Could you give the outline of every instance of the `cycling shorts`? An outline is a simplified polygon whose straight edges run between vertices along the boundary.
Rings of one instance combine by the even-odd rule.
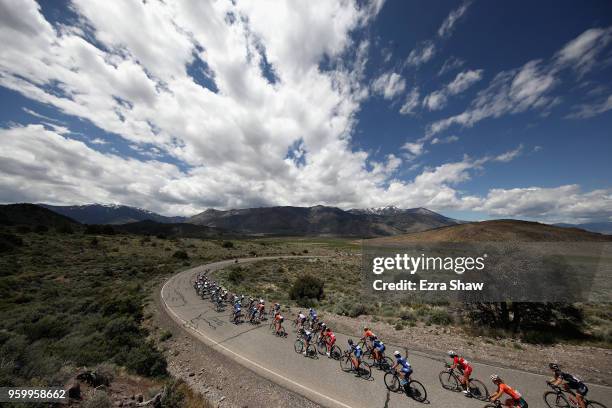
[[[333,346],[334,345],[336,341],[336,337],[335,336],[331,336],[327,338],[327,344],[331,346]]]
[[[356,358],[360,359],[363,353],[362,350],[354,350],[354,354]]]
[[[385,345],[380,345],[376,347],[375,348],[375,349],[382,353],[382,351],[383,353],[386,349]]]
[[[576,394],[578,394],[582,396],[586,396],[588,392],[588,388],[584,383],[580,383],[578,387],[577,388],[573,388]]]
[[[528,408],[528,405],[526,401],[521,397],[519,400],[510,398],[506,400],[506,405],[508,405],[508,402],[513,402],[513,404],[512,406],[520,408]]]
[[[473,370],[471,366],[466,366],[468,367],[463,370],[463,372],[464,376],[468,376],[469,377],[471,375],[472,371]]]
[[[406,376],[410,376],[411,375],[413,371],[411,367],[402,367],[400,371]]]

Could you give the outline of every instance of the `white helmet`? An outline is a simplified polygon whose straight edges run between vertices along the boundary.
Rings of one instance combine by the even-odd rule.
[[[501,381],[500,377],[496,374],[494,374],[490,376],[491,381],[494,382]]]
[[[453,351],[451,350],[447,352],[447,353],[449,357],[454,357],[458,355]]]
[[[402,355],[401,354],[400,352],[396,350],[396,352],[395,350],[393,354],[395,355],[394,356],[398,357]]]

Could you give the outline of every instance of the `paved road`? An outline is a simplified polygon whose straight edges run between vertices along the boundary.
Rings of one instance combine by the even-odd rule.
[[[414,378],[424,383],[428,393],[428,403],[421,404],[401,394],[388,393],[384,384],[382,372],[374,369],[371,381],[363,380],[341,370],[338,362],[327,358],[311,359],[295,353],[293,349],[294,336],[291,332],[289,322],[285,325],[290,333],[287,339],[281,339],[271,334],[267,323],[255,326],[248,324],[234,325],[229,322],[230,309],[220,314],[213,310],[210,301],[199,299],[192,286],[195,275],[207,269],[213,270],[229,266],[234,261],[223,261],[189,269],[171,277],[162,288],[162,300],[171,317],[198,338],[216,350],[228,356],[266,378],[325,406],[334,407],[396,407],[415,406],[466,408],[484,407],[485,403],[464,397],[460,394],[445,390],[439,385],[438,374],[443,369],[440,357],[411,353],[410,360],[415,371]],[[545,377],[517,370],[501,368],[475,363],[473,373],[491,389],[492,385],[488,379],[495,372],[522,392],[530,407],[546,407],[541,396],[546,390]],[[609,406],[612,401],[612,388],[592,385],[589,394],[591,398]],[[344,349],[348,337],[339,334],[337,343]],[[266,258],[241,259],[240,262],[249,262]]]

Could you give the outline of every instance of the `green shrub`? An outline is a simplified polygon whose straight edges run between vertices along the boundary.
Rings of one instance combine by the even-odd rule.
[[[324,296],[324,283],[319,279],[310,275],[306,275],[295,281],[289,292],[290,298],[298,302],[301,306],[305,307],[314,302],[321,300]]]
[[[96,390],[91,397],[82,404],[82,408],[111,408],[113,403],[105,391]]]
[[[133,348],[127,352],[119,354],[117,358],[119,364],[124,365],[138,374],[152,377],[167,376],[167,363],[162,353],[150,342],[146,342],[135,348]]]
[[[229,249],[234,248],[234,243],[231,241],[225,241],[222,243],[222,247],[224,248],[228,248]]]
[[[174,258],[182,260],[185,260],[189,259],[189,256],[186,251],[182,250],[176,250],[172,256]]]
[[[167,330],[166,330],[162,332],[160,336],[160,341],[162,341],[163,342],[168,340],[173,336],[171,332]]]
[[[236,284],[238,284],[242,282],[244,278],[244,271],[242,267],[238,266],[231,269],[228,275],[228,279],[231,283]]]
[[[448,325],[452,323],[452,316],[444,309],[438,308],[434,308],[431,313],[426,323],[432,324],[441,325]]]

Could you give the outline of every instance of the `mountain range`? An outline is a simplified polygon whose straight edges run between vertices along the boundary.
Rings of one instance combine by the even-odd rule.
[[[556,226],[566,228],[576,228],[583,229],[589,231],[596,232],[604,234],[612,234],[612,222],[595,222],[593,223],[571,224],[563,223],[553,224]]]
[[[108,224],[115,225],[148,220],[154,221],[160,223],[179,223],[184,222],[185,217],[168,217],[144,209],[122,205],[110,204],[95,204],[68,206],[58,206],[46,204],[39,204],[40,206],[70,218],[82,224]]]
[[[117,231],[140,234],[176,236],[208,237],[237,235],[266,236],[272,235],[370,237],[396,236],[418,232],[440,229],[444,232],[444,227],[467,224],[463,221],[453,219],[424,208],[403,209],[392,206],[375,208],[343,210],[335,207],[322,206],[304,207],[283,206],[225,210],[209,209],[191,217],[173,217],[165,216],[143,209],[121,205],[110,205],[96,204],[73,206],[57,206],[45,204],[14,204],[0,206],[0,224],[61,225],[74,221],[81,224],[112,224]],[[612,223],[593,223],[580,225],[558,224],[553,227],[576,228],[607,234],[612,234]],[[470,227],[464,233],[472,232],[474,228]],[[59,216],[54,218],[48,210]],[[470,225],[478,225],[483,223],[470,223]]]

